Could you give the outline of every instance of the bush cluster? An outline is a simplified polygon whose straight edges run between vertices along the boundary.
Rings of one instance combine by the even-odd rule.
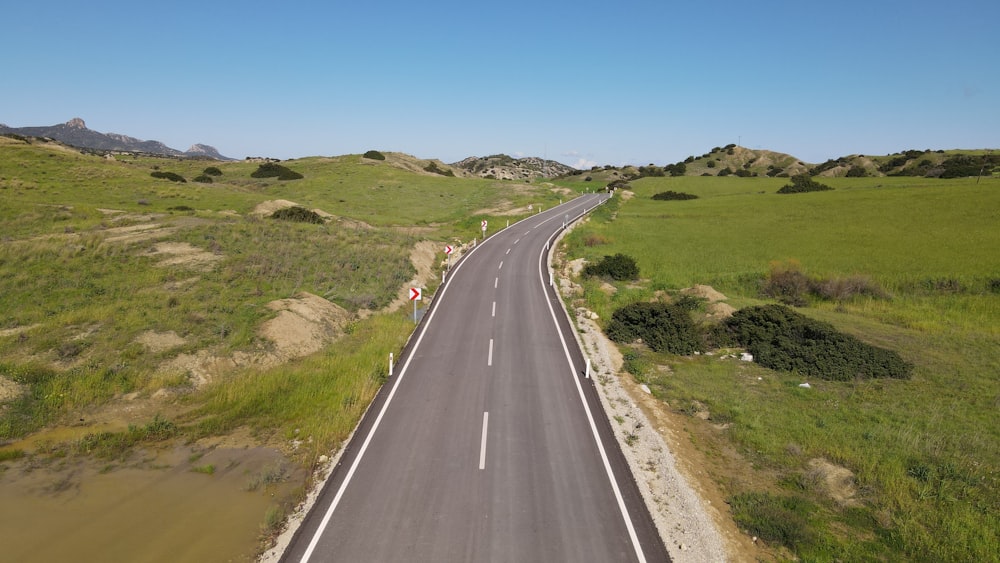
[[[213,181],[212,177],[206,174],[203,174],[198,176],[193,179],[194,182],[203,183],[213,183]]]
[[[583,269],[583,274],[588,276],[607,277],[618,281],[633,280],[638,279],[639,275],[639,269],[634,258],[624,254],[619,253],[612,256],[605,256],[600,262],[593,264],[589,264]]]
[[[764,295],[778,300],[787,305],[807,306],[809,296],[830,301],[845,301],[858,296],[886,299],[890,297],[881,286],[866,276],[854,275],[841,278],[813,278],[800,271],[796,260],[785,263],[773,262],[769,273],[763,284],[762,291]]]
[[[370,150],[364,153],[363,157],[368,159],[384,161],[386,157],[381,152],[374,150]]]
[[[422,169],[428,172],[444,176],[454,177],[454,171],[450,169],[443,169],[439,167],[436,163],[432,161]]]
[[[257,170],[250,175],[254,178],[270,178],[275,177],[281,180],[294,180],[304,178],[302,174],[293,171],[279,164],[270,162],[260,164]]]
[[[701,338],[688,310],[676,305],[657,302],[639,302],[621,308],[612,313],[612,318],[605,331],[610,340],[621,343],[631,343],[640,338],[653,351],[685,355],[698,351],[701,346]]]
[[[656,194],[652,196],[652,199],[657,200],[684,200],[697,199],[698,195],[672,191],[664,191]]]
[[[186,183],[186,179],[176,173],[159,171],[153,171],[150,175],[155,178],[161,179],[165,179],[176,182]]]
[[[833,188],[812,180],[809,174],[800,174],[791,177],[791,184],[788,184],[779,189],[777,193],[782,194],[811,192],[832,190]]]
[[[204,169],[203,174],[210,176],[220,176],[224,173],[217,167],[211,166]]]
[[[271,218],[281,220],[296,222],[322,224],[326,221],[317,213],[300,206],[292,206],[275,211],[270,216]]]
[[[765,305],[741,309],[721,325],[725,335],[735,343],[746,348],[754,357],[754,361],[771,369],[794,372],[826,380],[845,381],[874,378],[908,379],[913,367],[893,351],[869,345],[852,336],[839,332],[830,324],[809,318],[783,305]]]

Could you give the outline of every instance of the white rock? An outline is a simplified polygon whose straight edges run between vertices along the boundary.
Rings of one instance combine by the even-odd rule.
[[[799,387],[804,388],[811,388],[811,385],[807,382],[800,384]]]

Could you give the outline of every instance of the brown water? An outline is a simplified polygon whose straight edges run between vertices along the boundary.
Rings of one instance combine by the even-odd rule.
[[[267,511],[292,495],[292,490],[303,482],[301,473],[293,474],[281,484],[247,490],[260,474],[286,462],[275,449],[244,447],[202,447],[200,458],[192,459],[193,448],[182,447],[161,451],[136,452],[128,462],[112,469],[99,460],[66,458],[50,460],[40,468],[38,458],[0,463],[0,560],[26,563],[59,561],[94,562],[223,562],[252,560]],[[191,471],[209,465],[216,467],[212,475]]]

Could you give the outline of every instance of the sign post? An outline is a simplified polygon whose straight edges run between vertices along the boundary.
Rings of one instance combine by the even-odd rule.
[[[409,298],[414,304],[414,322],[417,323],[417,301],[420,301],[422,299],[421,288],[410,288],[410,294]]]

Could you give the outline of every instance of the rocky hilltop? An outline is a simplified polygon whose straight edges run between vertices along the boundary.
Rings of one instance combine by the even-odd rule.
[[[483,157],[470,157],[455,163],[450,164],[450,166],[463,170],[473,176],[504,180],[528,180],[538,178],[550,178],[573,173],[578,171],[567,165],[554,161],[535,157],[515,158],[502,154]]]
[[[185,152],[169,147],[161,142],[153,140],[142,140],[118,133],[101,133],[87,128],[83,119],[76,117],[65,123],[49,126],[11,128],[0,123],[0,134],[10,134],[31,137],[49,138],[77,148],[95,151],[136,153],[193,158],[209,158],[219,160],[233,160],[222,155],[212,146],[201,144],[195,144]]]

